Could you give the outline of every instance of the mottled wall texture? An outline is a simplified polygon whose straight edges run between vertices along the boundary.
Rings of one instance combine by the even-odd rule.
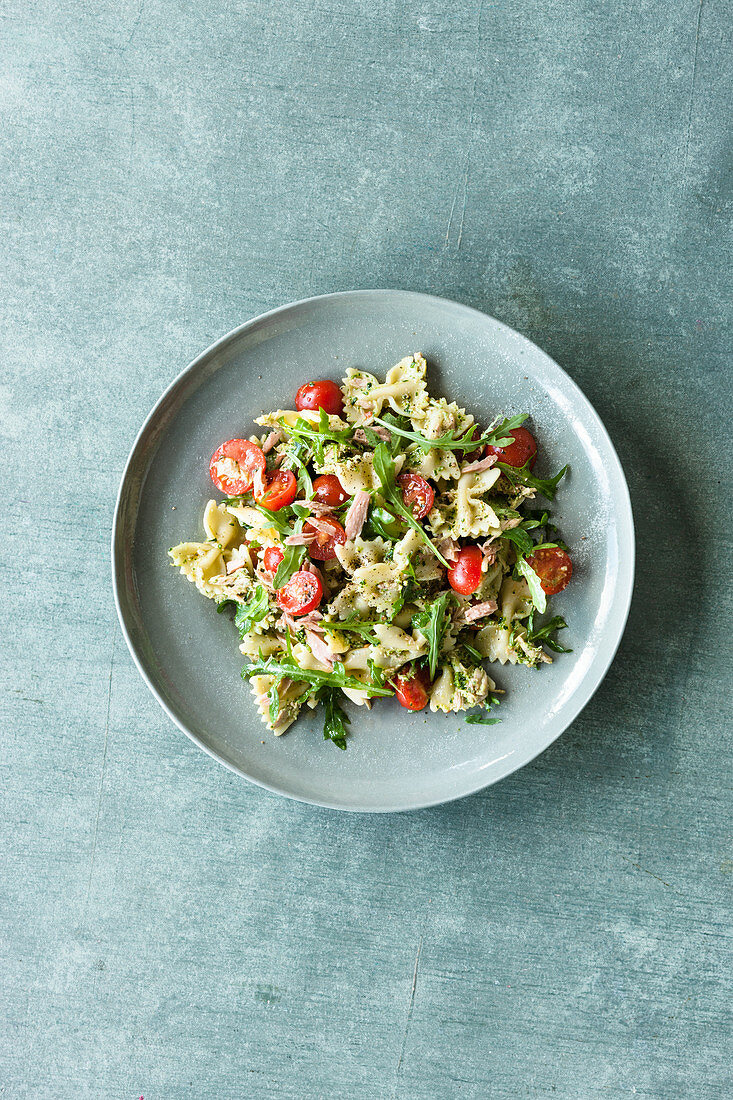
[[[724,0],[402,0],[6,0],[0,7],[0,425],[5,523],[0,590],[5,841],[2,1100],[341,1100],[514,1100],[524,1097],[723,1100],[733,1089],[726,1055],[732,857],[729,842],[731,483],[722,443],[732,415],[728,316],[730,177],[723,144],[731,14]],[[524,331],[569,370],[604,418],[628,472],[639,536],[638,587],[623,645],[602,689],[568,732],[533,764],[481,795],[440,809],[383,817],[345,816],[279,799],[225,772],[176,731],[139,679],[117,628],[109,580],[108,547],[114,494],[136,429],[161,390],[197,351],[247,317],[293,298],[339,289],[394,285],[460,299]]]

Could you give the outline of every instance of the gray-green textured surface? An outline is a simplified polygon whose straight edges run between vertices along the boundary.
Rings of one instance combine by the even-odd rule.
[[[730,479],[720,459],[731,408],[725,233],[730,201],[722,138],[728,52],[725,5],[719,1],[450,3],[324,2],[6,0],[0,11],[2,362],[0,409],[6,526],[2,542],[2,661],[7,883],[3,891],[5,1006],[0,1087],[7,1098],[388,1098],[643,1097],[718,1100],[732,1091],[726,1056],[730,870]],[[292,298],[337,289],[385,284],[424,290],[472,303],[527,333],[568,369],[603,415],[628,471],[639,536],[638,588],[624,643],[603,687],[572,729],[532,765],[485,793],[445,808],[382,818],[346,816],[278,799],[241,781],[205,757],[170,724],[140,681],[119,635],[109,586],[108,541],[114,493],[135,429],[161,390],[194,353],[245,317]]]

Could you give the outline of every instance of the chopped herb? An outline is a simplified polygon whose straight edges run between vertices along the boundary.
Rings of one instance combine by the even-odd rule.
[[[466,717],[465,721],[469,724],[475,724],[490,725],[500,723],[502,720],[495,718],[487,718],[483,717],[479,714],[471,714]]]
[[[412,617],[412,627],[420,632],[426,639],[428,643],[428,658],[429,670],[431,679],[435,678],[440,650],[447,625],[446,605],[451,593],[444,590],[440,596],[423,611]]]
[[[392,508],[416,530],[434,555],[448,569],[450,564],[437,549],[423,528],[415,519],[412,514],[404,505],[401,498],[401,494],[396,485],[396,474],[394,462],[385,443],[381,442],[374,450],[374,468],[380,480],[382,493]]]

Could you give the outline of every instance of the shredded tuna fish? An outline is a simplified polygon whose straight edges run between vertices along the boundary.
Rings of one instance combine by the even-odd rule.
[[[511,530],[519,526],[522,522],[521,518],[515,517],[506,520],[502,522],[501,526],[503,531]]]
[[[317,516],[330,515],[333,510],[331,506],[316,500],[310,500],[298,499],[293,502],[293,505],[309,509],[311,513]]]
[[[497,554],[497,544],[492,545],[485,543],[482,550],[483,560],[482,569],[484,570],[495,563]]]
[[[332,669],[334,664],[334,657],[330,650],[322,638],[310,629],[306,627],[305,633],[308,644],[314,657],[330,669]]]
[[[262,496],[265,491],[265,479],[263,471],[259,469],[254,470],[253,483],[253,492],[256,499]]]
[[[458,543],[454,540],[450,538],[446,538],[436,545],[439,551],[448,561],[455,561],[458,557],[460,548]]]
[[[273,591],[272,574],[269,574],[259,567],[255,572],[258,579],[269,591]]]
[[[303,532],[288,536],[284,541],[285,546],[308,546],[313,542],[316,536],[315,533],[311,534]]]
[[[316,530],[329,535],[333,534],[333,528],[331,524],[320,518],[313,517],[308,520],[308,524]]]
[[[232,552],[232,556],[230,560],[226,565],[226,573],[230,574],[241,569],[250,563],[249,553],[245,547],[241,547],[236,549]]]
[[[283,433],[278,430],[272,430],[269,434],[262,445],[262,451],[266,454],[270,452],[273,448],[283,437]]]
[[[370,500],[370,494],[364,490],[358,490],[354,497],[346,515],[344,523],[344,528],[347,539],[352,540],[356,538],[360,533],[365,522]]]
[[[489,600],[472,605],[465,609],[463,616],[466,622],[471,622],[489,615],[496,611],[498,606],[496,600]]]
[[[461,473],[476,472],[480,472],[490,468],[497,462],[497,455],[489,455],[484,458],[473,462],[461,468]]]

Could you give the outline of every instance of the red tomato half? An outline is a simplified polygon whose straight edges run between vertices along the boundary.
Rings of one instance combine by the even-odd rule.
[[[429,679],[427,669],[414,666],[406,666],[395,674],[393,681],[396,696],[401,706],[409,710],[418,711],[424,709],[428,702],[428,695],[427,688],[429,684]]]
[[[340,387],[334,382],[327,380],[308,382],[301,386],[296,393],[295,405],[298,410],[317,410],[322,407],[328,414],[340,415],[343,409],[343,398]]]
[[[523,427],[519,427],[508,433],[513,438],[514,442],[504,447],[486,446],[486,455],[492,454],[496,455],[499,461],[516,468],[522,468],[529,460],[530,470],[534,466],[537,454],[537,444],[533,434]]]
[[[313,480],[313,499],[331,507],[336,507],[349,499],[349,494],[346,493],[339,480],[335,475],[320,475]]]
[[[554,595],[562,591],[568,584],[572,576],[573,568],[570,556],[561,547],[549,547],[539,549],[533,555],[526,557],[527,562],[540,578],[541,586],[545,594]]]
[[[240,496],[251,489],[256,472],[265,470],[266,461],[265,455],[259,446],[247,440],[241,439],[232,439],[222,444],[212,456],[210,464],[210,475],[216,487],[223,493],[229,496]]]
[[[417,521],[423,518],[432,510],[434,498],[434,491],[427,480],[419,474],[413,473],[405,473],[398,476],[395,481],[402,491],[403,503]]]
[[[276,511],[291,504],[297,495],[297,480],[292,471],[279,471],[268,472],[264,476],[264,488],[261,493],[255,492],[255,498],[262,507],[272,511]]]
[[[292,616],[304,615],[316,609],[321,601],[323,594],[323,590],[320,578],[313,573],[305,571],[300,571],[295,573],[285,585],[276,592],[276,598],[279,606]]]
[[[470,595],[478,588],[481,581],[483,556],[479,547],[472,544],[461,549],[456,560],[452,562],[447,574],[449,583],[454,590],[464,595]]]
[[[284,552],[279,547],[273,546],[265,549],[263,557],[263,562],[265,570],[273,574],[276,572],[278,567],[284,556]]]
[[[315,540],[309,545],[308,552],[311,559],[318,561],[328,561],[336,558],[335,546],[346,542],[346,533],[340,523],[330,517],[323,517],[318,520],[319,525],[323,525],[323,530],[319,529],[309,522],[304,525],[304,533],[315,534]]]

